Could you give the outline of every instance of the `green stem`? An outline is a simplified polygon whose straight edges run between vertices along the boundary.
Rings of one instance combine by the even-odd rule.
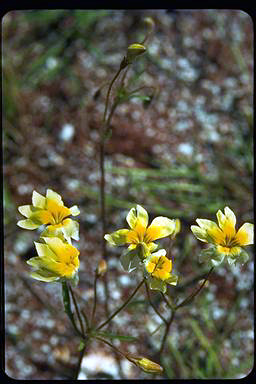
[[[150,295],[149,289],[146,282],[145,281],[145,286],[147,294],[148,299],[150,304],[158,316],[162,319],[165,324],[167,324],[167,321],[161,314],[155,306],[151,300]]]
[[[109,127],[112,116],[116,107],[116,104],[113,105],[107,121],[106,121],[109,102],[110,94],[113,85],[116,80],[121,72],[125,68],[125,64],[122,62],[119,69],[115,75],[110,83],[107,93],[104,112],[103,119],[103,124],[101,129],[100,138],[100,207],[101,215],[102,233],[101,240],[102,258],[106,260],[107,258],[106,247],[106,243],[104,237],[106,230],[106,219],[105,196],[105,137],[106,131]],[[108,306],[109,298],[108,281],[106,275],[104,279],[105,303],[105,311],[107,318],[109,315],[109,311]],[[96,306],[94,310],[96,310]]]
[[[143,279],[136,288],[130,297],[112,314],[108,319],[98,326],[96,330],[98,330],[100,329],[110,322],[123,308],[127,305],[137,292],[142,285],[144,283],[145,279]]]
[[[79,336],[83,338],[84,338],[84,336],[79,330],[77,327],[75,322],[73,312],[72,314],[70,299],[68,286],[66,282],[67,281],[63,282],[62,283],[62,295],[63,299],[64,309],[72,324],[74,329],[78,335]]]
[[[173,310],[170,318],[167,324],[166,325],[165,333],[163,337],[159,351],[159,355],[161,355],[164,349],[165,344],[170,327],[174,319],[175,313],[177,311]]]
[[[177,309],[185,305],[194,299],[194,298],[202,289],[206,283],[208,279],[209,275],[210,275],[214,268],[213,266],[209,271],[200,287],[185,299],[178,305],[174,308]]]
[[[123,68],[122,69],[121,65],[119,69],[113,78],[109,86],[106,98],[104,114],[103,118],[103,122],[105,123],[109,100],[111,89],[116,79],[117,79]]]
[[[90,329],[90,326],[89,321],[84,311],[82,310],[81,309],[81,313],[85,321],[87,330],[89,333]]]
[[[74,293],[70,285],[69,284],[69,289],[72,297],[72,301],[73,300],[76,312],[79,322],[81,330],[83,336],[85,336],[85,332],[82,320],[79,309]]]
[[[85,344],[83,348],[81,350],[79,356],[79,358],[75,373],[74,378],[75,381],[76,379],[77,381],[78,377],[81,367],[81,365],[83,358],[87,345]]]
[[[164,300],[168,307],[172,310],[174,310],[174,307],[169,301],[166,297],[164,293],[162,292],[160,292]]]
[[[112,344],[106,340],[101,338],[102,337],[96,336],[95,337],[96,339],[108,345],[109,346],[117,352],[126,358],[126,355],[116,347]]]
[[[91,322],[90,320],[91,326],[92,328],[93,324],[93,323],[95,315],[96,308],[97,302],[97,286],[98,274],[96,269],[95,273],[94,282],[94,299],[92,312],[91,317]]]

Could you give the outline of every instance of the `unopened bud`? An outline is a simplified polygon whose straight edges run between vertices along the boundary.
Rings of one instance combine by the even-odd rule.
[[[134,43],[129,46],[127,50],[127,55],[126,57],[129,64],[138,56],[142,54],[146,51],[146,47],[143,45],[138,43]]]
[[[150,17],[145,17],[143,20],[146,25],[152,29],[154,28],[155,24],[154,20]]]
[[[102,276],[106,273],[107,269],[107,262],[103,259],[101,259],[98,264],[97,271],[98,276]]]
[[[158,364],[144,357],[131,355],[126,355],[127,359],[135,364],[144,371],[148,373],[161,373],[163,372],[163,368]]]

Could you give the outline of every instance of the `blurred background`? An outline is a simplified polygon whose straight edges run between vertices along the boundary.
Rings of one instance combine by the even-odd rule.
[[[62,308],[60,284],[39,282],[28,277],[29,268],[25,261],[35,255],[33,241],[38,239],[39,232],[22,230],[15,224],[22,218],[17,209],[18,205],[30,204],[33,190],[45,195],[47,187],[62,195],[65,206],[79,205],[80,241],[76,244],[80,251],[80,281],[76,290],[80,295],[80,302],[87,312],[91,308],[93,292],[93,272],[100,257],[99,164],[98,154],[99,130],[103,116],[106,87],[98,92],[99,87],[110,81],[116,72],[129,44],[143,41],[145,34],[144,16],[152,16],[155,22],[155,32],[147,45],[147,52],[136,61],[127,77],[129,89],[147,85],[135,98],[119,106],[112,120],[112,135],[106,146],[106,194],[108,232],[126,227],[125,218],[129,209],[138,203],[148,210],[151,218],[160,215],[181,219],[181,231],[172,247],[173,271],[180,276],[180,285],[168,288],[170,295],[180,300],[193,290],[209,268],[198,263],[197,255],[204,246],[191,234],[190,227],[198,217],[216,220],[216,211],[228,205],[236,214],[238,227],[245,222],[253,222],[252,174],[253,170],[253,113],[252,109],[253,87],[253,25],[249,15],[239,10],[39,10],[10,12],[3,17],[3,106],[5,299],[6,317],[6,373],[14,379],[69,379],[73,377],[77,362],[79,343]],[[243,267],[231,267],[223,264],[212,273],[209,284],[191,305],[180,309],[171,327],[162,364],[165,369],[164,378],[242,378],[253,368],[253,268],[252,247],[248,247],[250,261]],[[150,306],[142,289],[123,313],[113,321],[114,331],[134,337],[132,342],[112,341],[124,350],[154,358],[164,331],[159,319]],[[95,342],[90,345],[82,364],[81,379],[100,378],[146,379],[152,377],[126,361],[117,358],[111,349]],[[139,273],[124,273],[119,262],[121,249],[108,249],[108,275],[111,295],[109,303],[111,310],[128,297],[140,279]],[[157,291],[150,295],[163,314],[169,314]],[[104,289],[100,281],[98,319],[103,319]]]

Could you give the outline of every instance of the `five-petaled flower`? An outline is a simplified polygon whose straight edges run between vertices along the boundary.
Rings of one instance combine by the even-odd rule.
[[[210,247],[201,252],[200,257],[201,261],[207,261],[211,260],[212,265],[219,265],[224,259],[226,257],[230,265],[237,262],[243,264],[248,260],[249,255],[240,247],[253,244],[253,224],[249,223],[244,223],[237,232],[235,228],[236,222],[236,217],[233,211],[229,207],[225,207],[224,213],[219,209],[216,215],[218,220],[218,225],[213,221],[205,219],[197,219],[196,222],[200,225],[198,226],[191,225],[191,229],[195,236],[200,240],[211,244]]]
[[[35,271],[31,273],[31,277],[41,281],[50,282],[62,279],[64,278],[69,279],[74,279],[77,272],[80,264],[78,256],[80,252],[72,245],[62,241],[59,237],[43,237],[42,239],[44,243],[35,242],[35,246],[38,254],[38,256],[30,259],[27,262],[29,265],[35,268]]]
[[[142,258],[146,257],[148,255],[158,247],[158,245],[154,243],[154,241],[161,238],[166,237],[174,233],[176,229],[176,221],[169,219],[165,217],[156,217],[148,227],[148,214],[146,210],[138,204],[136,208],[132,208],[127,215],[126,219],[131,229],[121,229],[114,232],[110,234],[106,234],[104,237],[108,242],[110,244],[114,246],[129,244],[128,250],[137,250]]]
[[[166,283],[173,285],[177,285],[178,277],[171,273],[172,269],[172,261],[166,257],[166,250],[162,249],[154,253],[153,253],[144,260],[145,268],[148,275],[148,282],[151,289],[155,289],[160,290],[164,293],[166,292]]]
[[[32,230],[37,228],[44,224],[47,226],[45,230],[42,234],[42,236],[58,236],[64,238],[71,244],[71,238],[79,241],[79,224],[71,219],[66,217],[72,215],[77,216],[80,212],[77,206],[72,206],[71,208],[67,208],[64,204],[60,195],[50,189],[47,189],[46,197],[33,190],[32,199],[32,205],[23,205],[18,208],[19,212],[27,218],[27,219],[18,221],[18,226],[27,229]]]

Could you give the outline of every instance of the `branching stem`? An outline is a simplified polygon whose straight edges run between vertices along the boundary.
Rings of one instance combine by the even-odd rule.
[[[130,301],[135,295],[142,285],[144,283],[145,279],[143,279],[136,288],[129,298],[113,313],[112,314],[108,319],[97,327],[97,330],[101,329],[103,327],[107,324],[123,309]]]

